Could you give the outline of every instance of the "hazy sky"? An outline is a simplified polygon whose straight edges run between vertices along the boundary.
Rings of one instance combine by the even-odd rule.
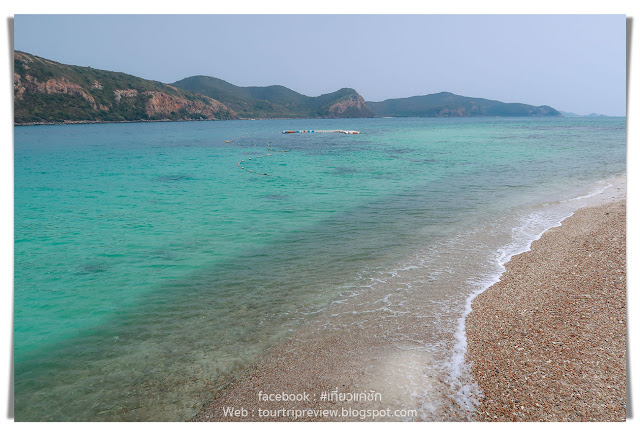
[[[468,96],[552,106],[556,109],[584,114],[595,112],[611,115],[625,115],[626,85],[626,23],[623,15],[237,15],[16,15],[14,48],[64,63],[123,72],[168,83],[193,75],[211,75],[240,86],[280,84],[307,95],[314,96],[344,87],[353,87],[367,100],[373,101],[446,91]]]

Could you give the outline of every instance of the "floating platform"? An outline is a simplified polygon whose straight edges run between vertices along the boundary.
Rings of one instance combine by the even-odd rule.
[[[283,130],[282,132],[283,134],[300,133],[334,133],[353,134],[357,134],[361,133],[359,131],[351,130]]]

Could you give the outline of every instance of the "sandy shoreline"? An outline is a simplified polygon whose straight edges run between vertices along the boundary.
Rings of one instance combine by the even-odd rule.
[[[512,258],[500,280],[475,299],[466,322],[468,345],[466,360],[473,363],[472,374],[484,394],[474,414],[464,411],[454,398],[457,389],[446,376],[442,366],[451,354],[458,315],[434,308],[433,301],[447,301],[445,295],[403,287],[409,273],[422,274],[421,270],[410,270],[350,300],[346,306],[321,315],[301,328],[282,345],[273,349],[231,383],[215,393],[192,420],[199,421],[408,421],[525,420],[529,421],[586,420],[624,420],[626,411],[625,200],[624,178],[615,182],[607,194],[588,200],[597,206],[580,209],[558,227],[548,230],[528,251]],[[344,416],[344,409],[364,410],[418,410],[418,416]],[[323,394],[369,393],[374,391],[382,394],[382,401],[345,401],[345,397],[322,399]],[[259,395],[284,393],[309,396],[291,401],[265,401]],[[291,416],[297,409],[337,415]],[[448,281],[452,290],[460,286],[453,275]],[[395,317],[389,313],[397,310],[405,315]]]
[[[625,201],[623,197],[607,204],[580,209],[558,227],[549,230],[526,252],[511,258],[500,281],[473,300],[471,313],[466,321],[468,343],[467,360],[472,363],[472,375],[483,393],[474,418],[487,421],[624,421],[626,416],[626,227]]]

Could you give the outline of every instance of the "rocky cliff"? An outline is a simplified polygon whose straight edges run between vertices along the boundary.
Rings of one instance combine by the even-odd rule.
[[[62,64],[22,52],[16,51],[14,55],[14,120],[16,124],[41,123],[129,121],[160,120],[232,119],[237,117],[236,113],[215,99],[176,88],[172,86],[124,74]]]
[[[329,106],[328,113],[338,118],[364,117],[371,117],[372,113],[367,106],[363,97],[358,94],[350,95],[345,99]]]

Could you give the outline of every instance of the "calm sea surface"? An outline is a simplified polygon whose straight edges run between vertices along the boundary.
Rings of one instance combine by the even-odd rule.
[[[422,277],[436,270],[439,244],[463,238],[465,247],[484,235],[483,228],[504,228],[505,246],[529,243],[532,236],[561,220],[572,206],[551,207],[604,186],[607,180],[626,173],[626,118],[428,119],[390,119],[232,121],[15,127],[15,420],[183,420],[193,416],[208,395],[301,325],[371,279],[425,253],[419,262]],[[471,263],[447,258],[447,267],[460,275],[481,273],[482,259],[495,259],[495,248],[474,251],[478,271],[466,271]],[[281,134],[284,129],[360,129],[360,136],[334,133]],[[465,308],[452,304],[448,309],[462,313]]]

